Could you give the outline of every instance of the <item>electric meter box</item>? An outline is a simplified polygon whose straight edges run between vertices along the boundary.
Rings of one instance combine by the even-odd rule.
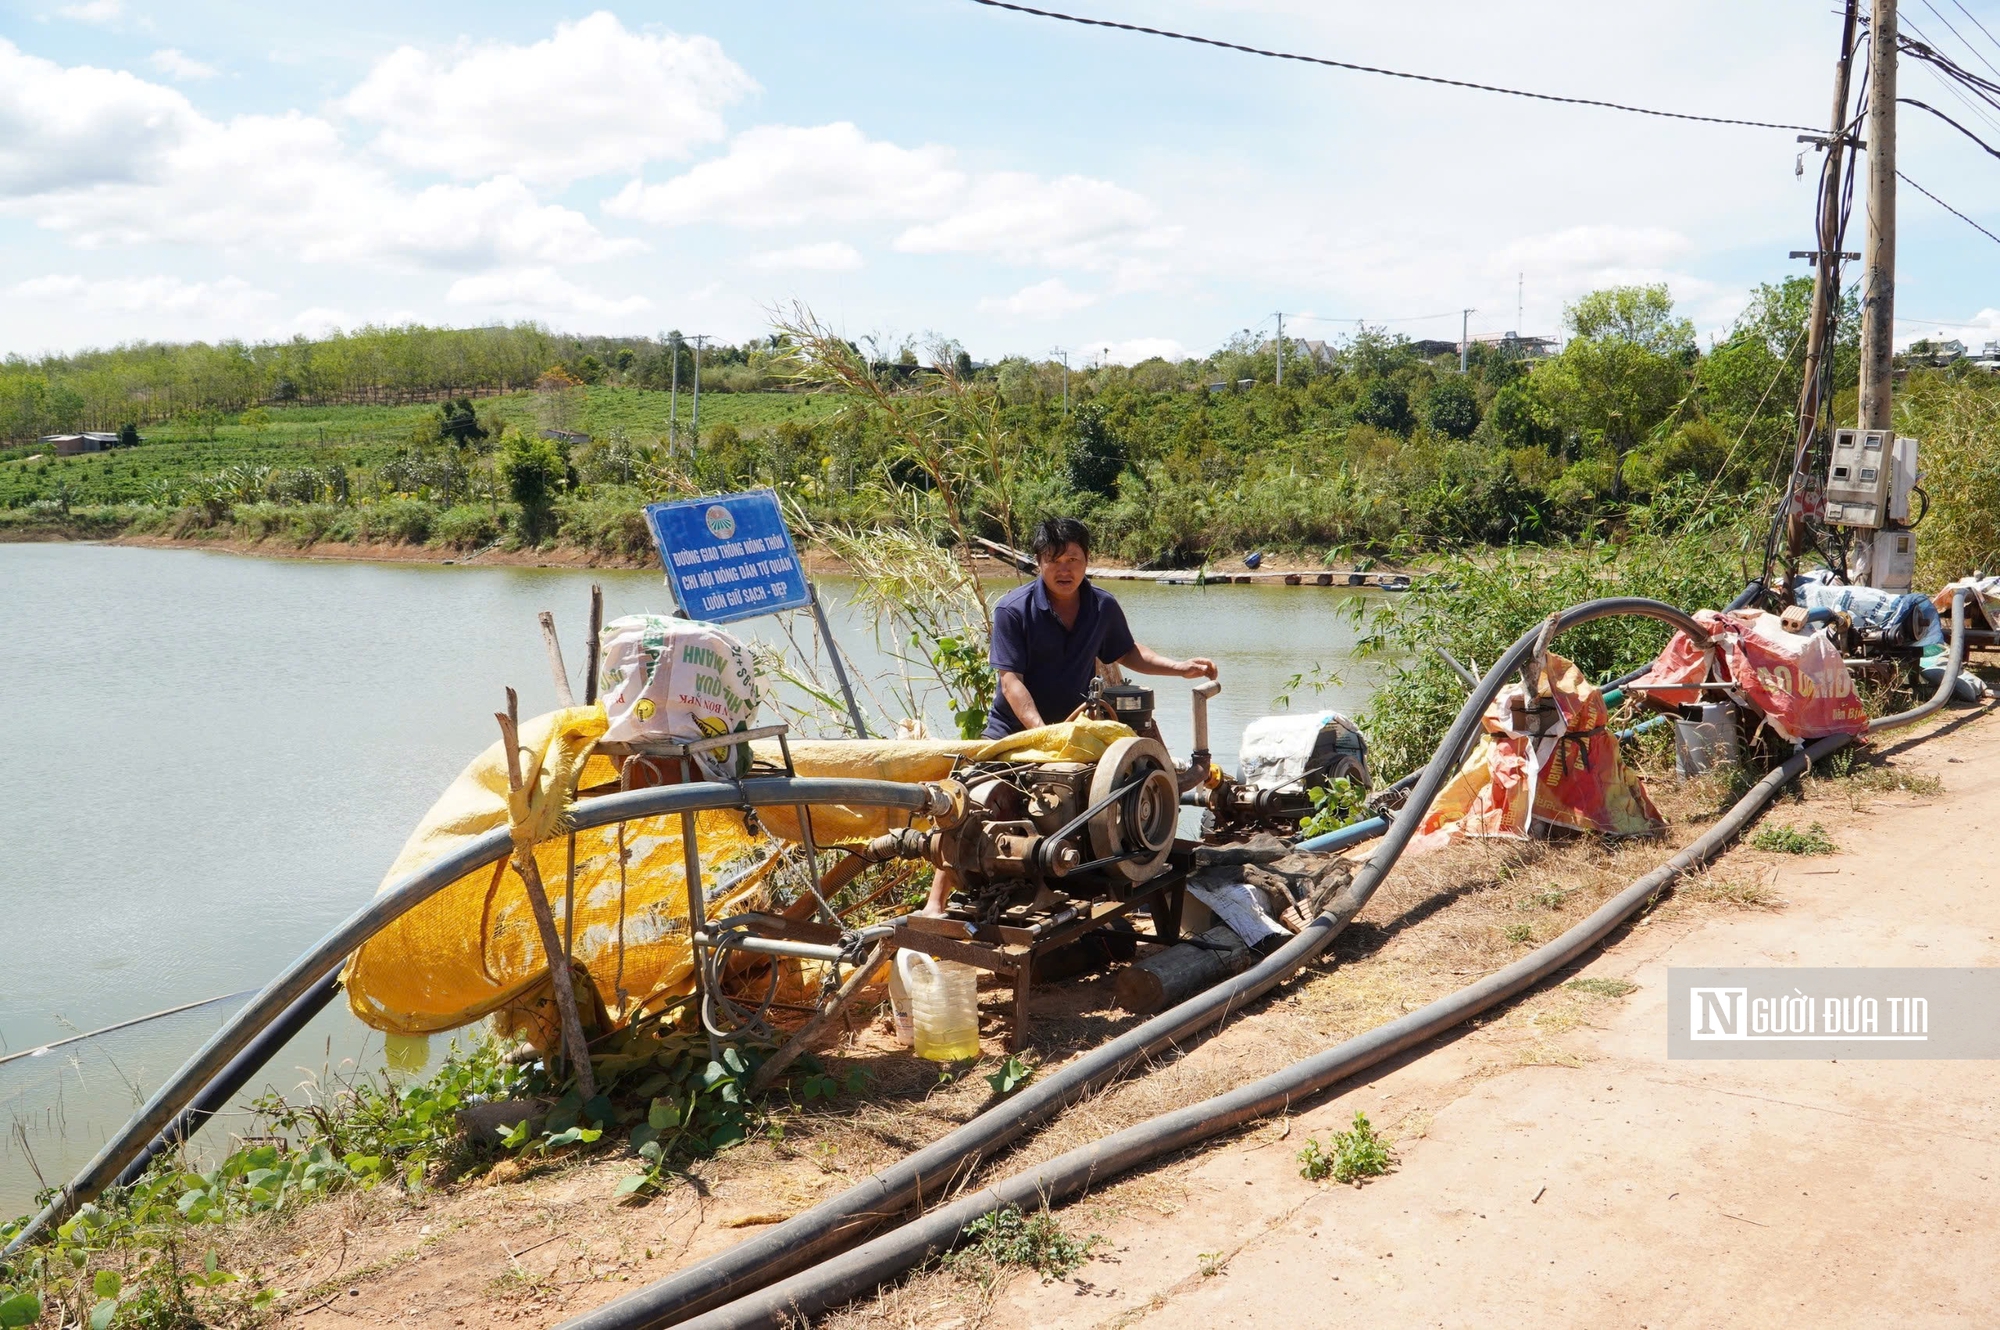
[[[1827,523],[1870,530],[1882,527],[1887,517],[1894,466],[1895,439],[1892,431],[1841,429],[1835,432],[1825,492]]]

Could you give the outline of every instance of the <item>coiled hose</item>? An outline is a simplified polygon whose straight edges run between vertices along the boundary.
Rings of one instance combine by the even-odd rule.
[[[786,1326],[852,1299],[957,1244],[967,1224],[1002,1207],[1047,1205],[1143,1163],[1279,1112],[1347,1077],[1407,1050],[1520,993],[1579,959],[1689,869],[1705,862],[1737,836],[1790,782],[1851,740],[1836,734],[1801,748],[1762,778],[1701,837],[1547,945],[1460,991],[1246,1086],[1124,1129],[953,1202],[826,1262],[693,1319],[675,1322],[685,1330],[734,1330]],[[1964,659],[1965,594],[1954,596],[1951,650],[1943,680],[1930,700],[1908,711],[1870,722],[1869,733],[1902,727],[1933,714],[1949,697]],[[625,1306],[621,1301],[563,1325],[603,1330],[660,1323],[599,1317]],[[1411,802],[1422,810],[1436,791],[1426,778]],[[1400,853],[1401,846],[1383,846],[1367,867]]]
[[[565,1323],[565,1330],[632,1330],[669,1325],[758,1289],[846,1244],[895,1215],[944,1195],[1005,1146],[1143,1059],[1177,1045],[1264,994],[1323,951],[1359,912],[1407,846],[1424,811],[1456,769],[1456,756],[1474,737],[1486,707],[1533,653],[1538,639],[1590,621],[1629,614],[1660,619],[1705,644],[1708,636],[1690,616],[1671,605],[1642,598],[1610,598],[1573,606],[1528,631],[1497,659],[1467,698],[1417,782],[1403,814],[1394,820],[1377,851],[1319,917],[1257,966],[1164,1012],[1038,1080],[939,1140],[872,1175],[847,1191],[687,1269]]]

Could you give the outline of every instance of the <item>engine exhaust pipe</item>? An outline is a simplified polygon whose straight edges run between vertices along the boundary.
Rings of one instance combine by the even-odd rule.
[[[1211,766],[1211,756],[1209,744],[1208,701],[1220,692],[1220,680],[1208,679],[1197,684],[1192,691],[1193,749],[1185,768],[1178,772],[1177,787],[1179,793],[1184,795],[1204,785],[1208,778]]]

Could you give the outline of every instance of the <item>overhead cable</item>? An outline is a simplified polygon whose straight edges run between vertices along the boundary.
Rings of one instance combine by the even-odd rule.
[[[1913,180],[1899,169],[1897,173],[1898,178],[1941,207],[1997,243],[2000,243],[2000,237],[1941,199],[1936,195]]]
[[[1547,102],[1583,106],[1680,121],[1816,133],[1811,126],[1676,112],[1593,99],[1544,93],[1437,76],[1390,69],[1334,59],[1273,50],[1218,39],[1135,24],[1075,15],[999,0],[971,0],[979,5],[1082,25],[1151,35],[1264,57]]]

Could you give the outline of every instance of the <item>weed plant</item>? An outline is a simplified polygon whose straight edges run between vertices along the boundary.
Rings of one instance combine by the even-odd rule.
[[[1390,1144],[1379,1136],[1364,1113],[1356,1112],[1350,1129],[1334,1133],[1328,1147],[1322,1147],[1317,1138],[1311,1138],[1297,1154],[1302,1178],[1314,1181],[1330,1178],[1335,1182],[1359,1185],[1367,1178],[1386,1174],[1395,1162]]]
[[[1751,838],[1752,848],[1768,852],[1796,855],[1818,855],[1835,853],[1836,847],[1828,837],[1822,824],[1814,822],[1802,830],[1790,825],[1776,824],[1763,827]]]
[[[1031,1215],[1012,1205],[974,1220],[962,1230],[966,1244],[946,1258],[947,1267],[989,1290],[1009,1268],[1027,1268],[1039,1274],[1045,1283],[1065,1279],[1087,1260],[1092,1249],[1103,1240],[1097,1234],[1076,1238],[1045,1208]]]

